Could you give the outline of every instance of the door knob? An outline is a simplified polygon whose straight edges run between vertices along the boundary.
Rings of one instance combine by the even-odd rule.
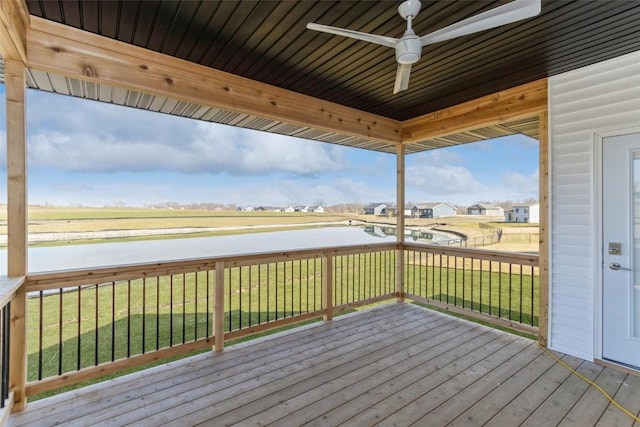
[[[618,270],[631,271],[631,269],[622,267],[621,266],[619,263],[617,263],[614,262],[609,264],[609,268],[612,270]]]

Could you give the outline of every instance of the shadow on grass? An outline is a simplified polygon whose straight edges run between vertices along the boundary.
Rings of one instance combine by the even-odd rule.
[[[525,304],[520,311],[519,300],[513,300],[510,308],[508,301],[499,305],[497,300],[493,300],[490,305],[488,301],[473,301],[467,298],[462,298],[459,296],[449,295],[445,293],[441,293],[428,298],[433,301],[471,310],[471,311],[478,312],[527,325],[538,326],[538,315],[532,314]]]
[[[115,322],[77,334],[77,325],[69,325],[63,328],[63,336],[75,335],[59,342],[59,331],[47,331],[52,333],[43,333],[43,340],[49,343],[40,351],[36,350],[28,353],[28,383],[94,366],[146,353],[203,339],[213,335],[213,319],[211,313],[180,313],[172,315],[164,314],[133,315]],[[246,328],[278,319],[296,317],[300,312],[265,312],[251,313],[237,310],[225,313],[225,332]],[[210,346],[205,347],[151,363],[143,364],[129,369],[33,396],[29,396],[29,400],[37,400],[48,396],[137,371],[212,350]],[[316,321],[308,320],[238,339],[227,341],[226,346]]]

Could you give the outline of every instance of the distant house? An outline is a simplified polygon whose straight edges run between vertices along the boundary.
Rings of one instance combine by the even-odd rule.
[[[309,206],[308,208],[308,212],[319,213],[323,213],[326,211],[320,206]]]
[[[415,216],[422,218],[435,218],[455,216],[457,213],[457,209],[454,205],[444,202],[435,202],[431,203],[421,203],[416,206],[417,211]]]
[[[280,207],[270,206],[260,206],[255,208],[255,211],[274,212],[282,212],[285,210],[284,209]]]
[[[407,217],[414,218],[418,216],[418,207],[415,205],[406,205],[405,208],[404,212],[404,216]]]
[[[286,208],[285,207],[284,212],[286,212],[288,213],[295,212],[295,208],[292,206],[290,206]]]
[[[515,205],[509,210],[505,211],[505,222],[522,223],[539,223],[539,204],[534,204],[530,205]]]
[[[296,206],[294,209],[295,212],[309,212],[308,208],[309,207],[300,205],[301,206]]]
[[[387,208],[390,206],[385,203],[372,203],[364,208],[364,214],[367,215],[386,215],[387,213]]]
[[[476,204],[468,207],[468,215],[474,215],[497,216],[504,216],[505,214],[503,208],[497,205],[489,204]]]

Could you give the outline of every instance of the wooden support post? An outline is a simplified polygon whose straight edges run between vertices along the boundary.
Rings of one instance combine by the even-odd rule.
[[[400,143],[397,147],[397,198],[396,203],[397,207],[396,212],[396,239],[399,246],[396,252],[396,289],[398,301],[404,301],[405,290],[404,285],[405,266],[404,259],[404,241],[405,219],[404,213],[405,203],[405,146]]]
[[[27,271],[27,190],[25,103],[25,68],[22,62],[5,59],[5,75],[7,135],[7,183],[8,205],[7,217],[8,229],[8,247],[7,251],[8,277],[25,276]],[[24,283],[18,290],[11,304],[10,385],[14,394],[14,410],[21,411],[26,403],[25,391],[26,375],[26,298]]]
[[[214,309],[213,311],[214,315],[214,350],[221,353],[224,349],[224,288],[225,276],[224,274],[225,270],[224,261],[216,262],[215,271]]]
[[[322,286],[323,286],[324,305],[324,309],[325,313],[323,317],[325,321],[330,321],[333,317],[333,258],[331,254],[327,253],[323,258],[323,264],[322,268],[323,280]]]
[[[538,341],[542,346],[547,347],[548,341],[548,308],[550,286],[549,277],[549,197],[549,172],[548,153],[549,149],[548,136],[548,111],[539,115],[539,208],[540,212],[539,225],[539,300]]]

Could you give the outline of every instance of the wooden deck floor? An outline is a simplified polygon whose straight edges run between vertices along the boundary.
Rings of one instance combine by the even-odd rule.
[[[520,425],[633,426],[633,420],[611,404],[598,391],[557,363],[530,340],[404,303],[392,303],[377,308],[340,317],[331,322],[311,325],[228,348],[221,354],[208,353],[28,404],[27,411],[10,417],[9,426],[32,425],[123,426],[259,425],[294,426],[305,424],[323,426],[346,425],[366,426],[375,425],[466,426],[489,425],[502,427]],[[640,411],[640,378],[564,355],[564,361],[608,391],[623,405],[636,414]]]

